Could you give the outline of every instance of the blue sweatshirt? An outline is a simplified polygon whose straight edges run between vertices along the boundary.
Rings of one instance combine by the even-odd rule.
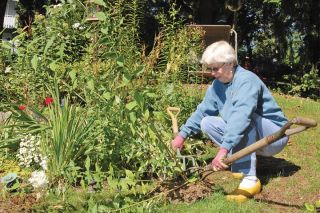
[[[233,78],[231,82],[225,84],[215,79],[207,90],[203,101],[198,105],[196,110],[181,128],[179,134],[185,138],[193,134],[201,132],[200,125],[202,119],[207,116],[216,116],[220,115],[227,124],[227,127],[223,136],[221,147],[231,150],[234,147],[241,141],[244,136],[245,131],[248,127],[251,121],[251,116],[255,113],[271,121],[281,127],[288,121],[272,96],[265,84],[252,72],[245,69],[238,65],[235,70]]]

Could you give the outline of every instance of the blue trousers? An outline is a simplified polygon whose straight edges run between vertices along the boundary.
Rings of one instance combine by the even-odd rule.
[[[252,115],[252,120],[249,126],[245,132],[243,139],[230,151],[230,154],[234,153],[254,143],[258,140],[275,132],[281,128],[269,120],[261,117],[256,114]],[[261,149],[256,152],[242,158],[235,162],[231,166],[231,172],[240,172],[245,175],[249,175],[256,176],[256,155],[268,156],[272,156],[280,152],[286,145],[288,141],[288,137],[283,137],[277,141]],[[220,146],[222,142],[222,138],[227,125],[221,117],[211,116],[207,116],[202,119],[201,124],[201,130],[215,143]]]

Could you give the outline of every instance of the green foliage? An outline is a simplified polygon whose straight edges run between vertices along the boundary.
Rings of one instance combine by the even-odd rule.
[[[282,1],[280,0],[264,0],[263,3],[275,4],[279,6],[280,6]]]
[[[264,0],[259,1],[254,1],[246,2],[238,13],[237,26],[240,53],[239,54],[239,59],[249,56],[251,61],[252,70],[258,72],[269,81],[273,81],[272,76],[277,81],[282,81],[282,75],[289,75],[291,86],[290,93],[315,98],[320,96],[317,90],[311,89],[306,92],[302,91],[308,87],[313,87],[312,85],[298,86],[307,82],[305,80],[303,83],[299,80],[306,74],[312,71],[310,67],[319,65],[319,54],[317,49],[319,37],[319,22],[317,21],[318,7],[315,1],[309,0],[304,2],[298,1]],[[307,78],[314,74],[310,74]]]
[[[314,66],[312,66],[309,72],[307,72],[301,77],[298,75],[291,75],[285,76],[287,80],[289,80],[291,84],[290,85],[288,93],[290,94],[302,96],[308,96],[315,99],[319,98],[320,93],[319,90],[320,81],[319,70]]]
[[[15,59],[10,64],[13,72],[0,75],[7,102],[14,102],[9,109],[13,112],[8,128],[11,132],[6,137],[5,147],[17,147],[19,143],[18,133],[40,133],[43,153],[48,157],[48,172],[51,179],[51,187],[63,196],[68,183],[81,188],[85,191],[98,191],[103,189],[103,182],[107,182],[110,187],[112,201],[100,204],[114,208],[120,208],[144,199],[148,190],[145,184],[140,180],[149,180],[155,178],[171,177],[180,175],[181,170],[170,147],[172,137],[171,122],[165,110],[170,104],[183,107],[181,119],[185,119],[194,108],[201,97],[190,97],[181,84],[181,80],[186,78],[186,71],[198,67],[197,56],[202,48],[200,38],[202,34],[199,30],[181,26],[181,22],[175,17],[178,12],[174,7],[170,10],[171,18],[163,21],[162,31],[155,39],[154,47],[150,52],[146,52],[139,38],[139,28],[142,22],[143,1],[126,1],[120,0],[115,2],[93,1],[100,6],[100,11],[94,15],[99,19],[94,23],[87,20],[89,11],[80,1],[65,2],[59,7],[48,7],[46,16],[36,15],[32,37],[26,38],[22,31],[14,40],[21,42],[14,55]],[[54,98],[54,103],[47,109],[38,102],[49,95]],[[96,209],[95,200],[89,197],[88,209]],[[25,103],[27,110],[19,110],[19,103]],[[61,98],[65,101],[63,107],[59,106]],[[47,90],[54,87],[54,91]]]
[[[94,145],[94,137],[100,133],[93,133],[94,125],[94,121],[91,119],[86,119],[85,115],[80,117],[81,109],[69,104],[68,97],[65,98],[63,106],[60,107],[58,91],[55,91],[53,98],[56,100],[48,110],[48,123],[47,123],[49,131],[46,131],[43,137],[45,138],[43,142],[43,151],[48,158],[48,171],[52,178],[59,178],[68,164],[72,161],[77,161],[82,158],[85,153],[89,153]]]

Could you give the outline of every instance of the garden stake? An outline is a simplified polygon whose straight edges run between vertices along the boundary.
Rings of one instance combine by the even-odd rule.
[[[172,126],[174,137],[178,134],[178,128],[177,117],[180,112],[180,108],[176,107],[168,107],[167,110],[167,112],[171,118],[172,122]],[[186,160],[191,160],[192,164],[192,166],[191,168],[195,168],[196,166],[196,162],[194,158],[190,155],[181,155],[180,149],[177,149],[176,153],[177,151],[176,157],[181,159],[182,163],[182,170],[184,171],[188,170],[186,168]],[[191,172],[193,172],[192,169],[191,170]]]

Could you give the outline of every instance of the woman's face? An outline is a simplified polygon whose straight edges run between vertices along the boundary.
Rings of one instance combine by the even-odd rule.
[[[216,79],[223,83],[227,83],[231,81],[233,77],[233,63],[216,63],[214,64],[209,64],[208,67],[207,66],[209,72],[211,72],[211,75]]]

